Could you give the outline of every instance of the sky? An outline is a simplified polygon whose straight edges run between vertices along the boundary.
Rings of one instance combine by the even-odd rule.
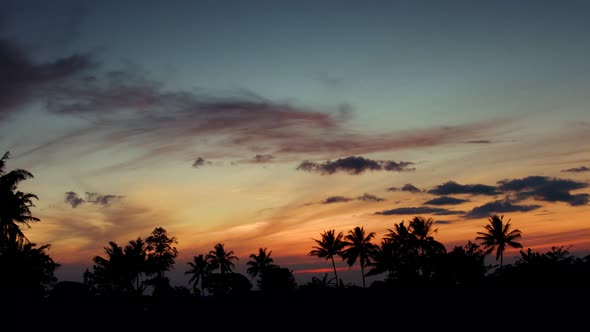
[[[23,230],[32,243],[52,245],[48,253],[61,265],[55,273],[60,280],[81,280],[84,271],[112,240],[122,246],[160,226],[177,239],[179,255],[169,276],[176,285],[188,285],[187,262],[221,243],[238,257],[236,272],[244,273],[248,256],[266,247],[277,265],[292,269],[299,285],[332,272],[330,262],[308,254],[323,231],[333,229],[346,233],[358,225],[375,234],[375,244],[396,224],[420,216],[435,218],[436,237],[448,250],[474,240],[493,214],[500,214],[522,233],[522,247],[544,252],[562,245],[575,255],[590,255],[590,61],[590,4],[585,1],[14,1],[0,0],[0,150],[11,153],[6,169],[24,168],[35,175],[18,188],[39,196],[31,213],[42,220]],[[344,283],[359,283],[361,272],[337,259]],[[503,261],[509,262],[519,255],[518,250],[507,249]]]

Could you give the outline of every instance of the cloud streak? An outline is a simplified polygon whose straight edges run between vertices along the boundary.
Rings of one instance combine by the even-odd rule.
[[[35,63],[27,52],[6,41],[0,41],[0,68],[3,74],[0,83],[0,121],[24,109],[24,105],[35,102],[45,105],[46,111],[61,116],[80,119],[86,126],[82,128],[72,128],[72,132],[62,132],[48,144],[40,144],[28,152],[52,151],[71,143],[72,138],[95,144],[89,151],[96,151],[124,144],[142,149],[142,154],[130,161],[140,164],[162,155],[190,152],[190,148],[201,141],[217,152],[222,148],[248,153],[254,152],[262,156],[281,154],[306,155],[349,155],[433,146],[471,139],[504,126],[508,121],[502,120],[443,127],[409,129],[405,131],[363,134],[350,127],[350,107],[345,102],[330,109],[317,109],[297,106],[292,103],[272,101],[252,93],[222,96],[188,91],[167,89],[162,83],[149,79],[138,70],[126,68],[119,70],[106,70],[93,54],[77,54],[53,60]],[[408,162],[380,162],[378,168],[388,171],[408,171]]]
[[[588,172],[590,171],[590,167],[585,166],[581,166],[579,167],[562,170],[562,172],[568,172],[575,173]]]
[[[81,205],[81,204],[88,203],[96,205],[107,206],[123,198],[123,196],[108,194],[104,195],[99,193],[93,192],[85,192],[85,199],[81,197],[75,192],[70,191],[65,193],[64,202],[70,204],[72,208],[75,208]]]
[[[295,169],[308,172],[317,173],[324,175],[329,175],[340,172],[356,175],[369,171],[390,171],[395,172],[412,171],[416,169],[408,167],[414,163],[410,162],[406,162],[402,161],[398,162],[392,161],[382,161],[365,158],[361,156],[351,156],[345,158],[334,160],[336,161],[327,161],[322,163],[318,163],[310,161],[302,161]]]

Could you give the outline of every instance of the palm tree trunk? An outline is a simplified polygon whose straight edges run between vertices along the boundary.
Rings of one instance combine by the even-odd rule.
[[[339,281],[337,274],[337,272],[334,259],[333,257],[331,258],[334,271],[336,280],[337,287],[339,287],[340,284]]]
[[[362,263],[360,264],[362,277],[363,288],[366,288],[365,283],[364,267]]]

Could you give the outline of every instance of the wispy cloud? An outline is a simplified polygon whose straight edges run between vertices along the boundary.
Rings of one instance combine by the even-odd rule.
[[[384,199],[374,195],[368,193],[364,193],[364,194],[355,198],[353,198],[342,196],[331,196],[323,200],[322,203],[323,204],[339,203],[352,201],[355,200],[369,202],[377,202],[384,201]]]
[[[352,200],[352,198],[350,198],[342,196],[330,196],[322,201],[322,204],[327,204],[338,203],[347,202]]]
[[[506,200],[498,200],[493,202],[487,203],[483,205],[475,207],[464,216],[467,218],[486,218],[493,214],[499,213],[514,212],[526,212],[531,211],[537,209],[541,207],[540,205],[516,205]]]
[[[108,194],[102,194],[94,192],[85,192],[85,199],[81,197],[75,192],[70,191],[65,193],[64,201],[69,204],[70,204],[73,209],[84,203],[89,203],[103,206],[107,206],[114,202],[123,198],[123,196]]]
[[[357,197],[356,199],[362,201],[376,201],[374,202],[384,201],[384,199],[368,193],[364,193],[363,195]]]
[[[580,166],[580,167],[565,169],[566,170],[562,170],[562,172],[566,172],[577,173],[586,172],[590,171],[590,167],[584,166]]]
[[[442,196],[427,201],[422,204],[433,205],[454,205],[463,204],[461,203],[469,202],[469,200],[465,199],[460,199],[448,196]]]
[[[127,162],[141,164],[162,155],[189,153],[191,148],[206,136],[209,148],[217,150],[221,148],[247,153],[256,152],[261,156],[281,154],[306,155],[349,155],[434,146],[469,139],[504,126],[508,121],[502,120],[442,127],[414,128],[404,131],[364,134],[357,131],[349,124],[351,106],[343,102],[328,109],[316,109],[298,106],[294,103],[272,101],[248,91],[231,95],[218,95],[187,90],[168,89],[161,83],[150,79],[138,69],[127,67],[117,70],[107,70],[93,54],[76,54],[56,59],[36,62],[30,54],[7,41],[0,41],[0,66],[2,73],[0,80],[0,122],[11,114],[24,110],[24,105],[34,102],[45,106],[46,111],[66,117],[79,118],[78,126],[70,132],[61,131],[57,137],[32,148],[28,152],[52,152],[75,140],[94,145],[87,151],[97,151],[123,144],[141,149],[141,154]],[[379,168],[388,171],[408,171],[409,162],[385,162],[379,164]]]
[[[206,160],[202,157],[199,157],[193,162],[192,167],[197,168],[199,168],[206,165],[212,165],[212,162]]]
[[[389,191],[400,191],[416,193],[421,191],[420,189],[411,184],[406,184],[400,188],[396,187],[390,187],[386,190]]]
[[[496,188],[497,187],[481,184],[471,184],[463,185],[453,181],[449,181],[440,185],[439,185],[428,191],[429,193],[437,195],[467,194],[478,195],[495,195],[500,194]]]
[[[89,55],[80,54],[49,60],[37,62],[23,49],[15,43],[7,40],[0,40],[0,84],[0,122],[12,113],[19,111],[21,107],[38,98],[47,98],[59,93],[62,84],[75,78],[80,74],[84,73],[94,67]]]
[[[412,171],[415,169],[408,167],[414,163],[401,161],[400,162],[375,160],[370,159],[359,156],[351,156],[345,158],[334,160],[336,161],[327,161],[322,163],[318,163],[310,161],[304,161],[298,165],[296,169],[299,170],[318,173],[324,175],[330,175],[338,172],[342,172],[357,175],[369,171],[382,171],[380,170],[397,172],[408,171]]]
[[[457,215],[464,214],[464,211],[457,211],[440,208],[429,207],[425,206],[419,207],[405,207],[386,210],[380,212],[376,212],[375,214],[386,215],[416,215],[423,214],[444,215]]]

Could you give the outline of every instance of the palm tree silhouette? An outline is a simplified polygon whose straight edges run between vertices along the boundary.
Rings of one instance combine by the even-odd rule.
[[[496,248],[496,260],[500,259],[500,268],[503,264],[503,253],[507,247],[522,248],[521,243],[514,241],[521,238],[521,231],[517,229],[511,230],[510,219],[504,224],[503,220],[504,216],[499,216],[495,214],[488,219],[489,223],[483,227],[487,230],[484,232],[477,232],[478,236],[475,238],[482,241],[481,244],[486,251],[486,255],[492,252]]]
[[[358,260],[360,265],[362,278],[363,288],[366,288],[365,279],[364,267],[369,265],[371,254],[375,249],[375,244],[371,243],[371,240],[375,237],[375,233],[373,232],[366,233],[363,227],[358,226],[349,231],[345,238],[345,248],[343,251],[343,258],[346,259],[347,263],[350,267]]]
[[[191,267],[184,274],[193,274],[188,282],[192,284],[193,291],[198,291],[204,294],[204,287],[203,283],[211,271],[212,267],[203,254],[198,255],[193,257],[193,262],[186,263]],[[200,281],[201,284],[200,291],[198,286]]]
[[[267,248],[259,248],[258,255],[252,253],[249,257],[251,260],[246,263],[248,267],[246,272],[249,274],[252,279],[257,277],[260,274],[264,273],[264,270],[273,267],[277,266],[273,262],[273,258],[270,257],[272,251],[267,251]]]
[[[16,169],[9,172],[6,171],[6,161],[10,158],[10,153],[6,152],[0,159],[0,245],[4,248],[10,241],[15,241],[21,244],[30,243],[18,225],[30,227],[29,222],[36,222],[41,220],[31,215],[30,208],[35,206],[32,199],[38,199],[37,196],[31,193],[24,193],[17,190],[18,186],[22,181],[33,178],[32,173],[22,169]]]
[[[341,231],[336,234],[334,229],[330,229],[321,233],[321,240],[313,239],[317,244],[317,246],[313,246],[314,249],[309,252],[308,255],[331,260],[334,272],[337,285],[340,285],[334,260],[334,256],[342,256],[344,247],[345,246],[344,235]]]
[[[129,241],[124,250],[125,259],[128,267],[130,276],[135,279],[135,288],[138,294],[142,293],[144,288],[142,284],[140,283],[141,275],[147,272],[148,267],[147,264],[147,259],[146,244],[144,240],[139,237],[135,240]]]
[[[221,274],[224,274],[233,272],[234,265],[233,261],[240,259],[236,256],[235,256],[233,251],[226,251],[223,243],[219,243],[214,246],[214,250],[212,250],[207,254],[205,258],[211,265],[213,269],[220,269]]]
[[[416,247],[421,255],[445,253],[446,249],[443,244],[435,240],[433,236],[437,231],[437,229],[432,227],[435,221],[433,218],[427,218],[420,216],[415,216],[410,222],[409,227],[414,238]]]

